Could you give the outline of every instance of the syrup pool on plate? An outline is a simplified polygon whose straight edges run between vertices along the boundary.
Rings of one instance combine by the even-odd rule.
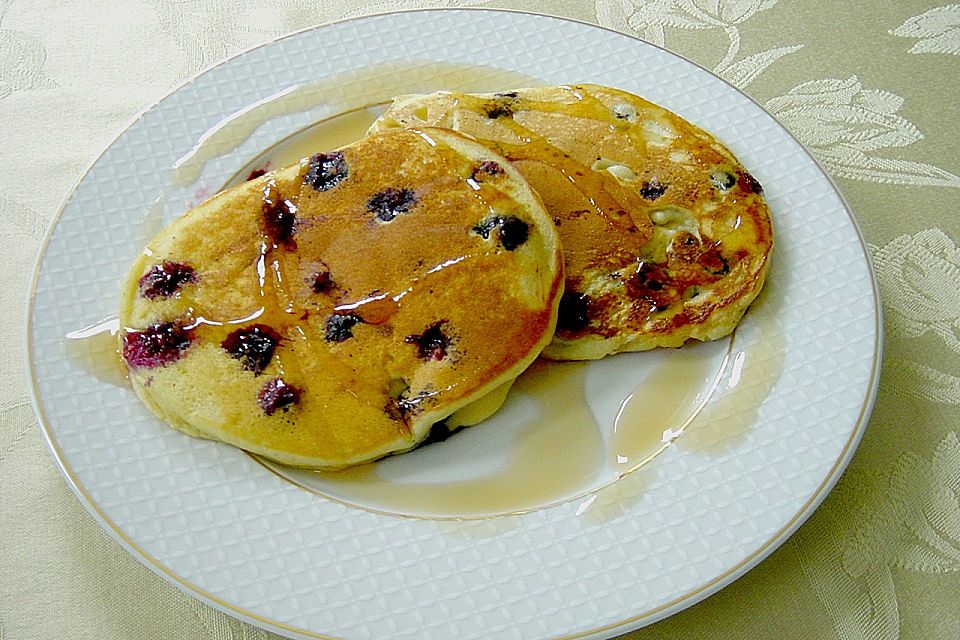
[[[103,382],[112,385],[130,387],[126,366],[119,353],[119,341],[117,335],[119,328],[119,320],[115,314],[89,326],[72,331],[65,335],[62,343],[65,352],[72,362],[85,372]]]

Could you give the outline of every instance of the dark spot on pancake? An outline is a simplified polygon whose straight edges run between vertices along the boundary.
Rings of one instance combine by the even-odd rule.
[[[122,350],[124,359],[130,367],[141,368],[154,368],[173,363],[179,360],[186,349],[192,344],[193,334],[192,330],[186,329],[179,322],[166,322],[152,325],[141,331],[128,332],[124,337]]]
[[[490,160],[482,161],[473,172],[471,177],[475,180],[481,180],[486,176],[495,176],[504,174],[504,169],[497,162]]]
[[[725,171],[716,171],[711,174],[710,179],[711,184],[717,189],[722,192],[728,191],[730,189],[736,184],[737,180],[735,176]]]
[[[451,342],[450,338],[443,332],[442,326],[446,321],[442,320],[429,325],[422,334],[415,334],[406,337],[404,341],[409,344],[413,344],[417,345],[418,355],[421,360],[429,361],[432,360],[442,360],[447,354],[447,350]]]
[[[295,405],[299,402],[302,392],[299,388],[288,384],[281,378],[274,378],[265,384],[260,391],[258,395],[258,402],[266,415],[271,416],[278,410],[288,410],[291,406]]]
[[[506,249],[511,251],[525,243],[529,236],[529,225],[518,218],[512,216],[504,218],[500,226],[500,239],[501,243]]]
[[[318,191],[326,191],[336,186],[348,176],[349,170],[342,152],[336,151],[329,153],[319,153],[310,158],[308,171],[303,182]]]
[[[290,250],[296,249],[296,243],[293,238],[297,220],[296,213],[298,207],[290,201],[281,197],[273,186],[265,191],[263,202],[263,222],[266,235],[277,246],[284,246]]]
[[[573,291],[567,291],[562,296],[559,305],[557,328],[562,330],[571,331],[578,331],[582,330],[588,326],[590,321],[589,316],[589,299],[587,295]]]
[[[529,237],[529,224],[514,216],[492,216],[482,221],[471,230],[485,239],[489,239],[491,232],[496,229],[498,233],[498,240],[505,249],[511,251],[524,244]]]
[[[648,261],[640,261],[635,272],[631,276],[628,281],[628,285],[634,294],[646,297],[652,292],[658,292],[664,289],[669,278],[668,274],[658,265]]]
[[[663,195],[667,189],[667,185],[662,183],[655,177],[654,177],[642,185],[639,192],[643,198],[652,201],[657,199]]]
[[[282,341],[282,337],[268,325],[257,324],[232,331],[221,343],[221,347],[242,364],[243,368],[258,375],[269,365],[277,345]]]
[[[418,414],[423,410],[423,403],[431,397],[437,395],[438,392],[434,391],[421,390],[412,396],[408,395],[409,388],[396,397],[391,397],[387,402],[385,409],[386,413],[392,418],[409,426],[411,416]]]
[[[256,179],[265,175],[266,174],[266,170],[262,168],[252,170],[248,175],[247,178],[248,181]]]
[[[169,297],[178,291],[184,284],[196,282],[197,278],[195,270],[186,264],[165,261],[161,264],[154,266],[139,279],[139,289],[142,296],[152,299],[159,297]]]
[[[628,122],[632,122],[636,120],[636,110],[632,105],[626,104],[617,104],[612,107],[612,111],[615,117],[619,120],[623,120]]]
[[[742,189],[746,190],[758,195],[763,193],[763,187],[751,174],[745,171],[739,171],[739,183]]]
[[[322,268],[313,274],[311,286],[314,293],[322,293],[330,291],[335,285],[329,270],[324,267],[320,267]]]
[[[487,117],[491,119],[496,119],[502,117],[510,118],[513,114],[513,110],[509,104],[505,101],[500,101],[488,103],[483,106],[483,110]]]
[[[491,231],[495,229],[501,219],[499,216],[493,216],[483,220],[477,225],[472,228],[472,231],[476,233],[485,239],[489,239]]]
[[[672,262],[678,260],[684,263],[694,263],[700,256],[702,251],[699,239],[689,231],[681,230],[676,232],[673,239],[668,248],[668,261]]]
[[[726,275],[730,270],[729,261],[721,255],[718,245],[714,245],[699,255],[698,262],[709,273],[713,275]]]
[[[409,189],[398,189],[389,187],[370,197],[367,203],[367,211],[374,214],[378,220],[385,223],[391,221],[398,215],[407,213],[417,200],[415,193]]]
[[[356,324],[364,322],[359,316],[352,314],[333,314],[327,317],[325,339],[330,342],[341,342],[353,337],[352,329]]]

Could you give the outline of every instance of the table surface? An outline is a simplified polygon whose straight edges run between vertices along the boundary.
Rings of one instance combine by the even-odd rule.
[[[885,352],[879,394],[864,439],[840,483],[805,525],[769,558],[726,589],[678,615],[631,634],[626,638],[810,638],[871,639],[960,637],[960,329],[960,132],[960,6],[922,0],[825,3],[814,0],[588,0],[471,2],[423,0],[308,2],[304,0],[195,0],[70,0],[54,3],[0,0],[0,117],[4,166],[17,168],[0,175],[0,235],[4,242],[0,303],[9,316],[0,331],[0,563],[0,638],[269,638],[273,635],[235,620],[175,589],[131,557],[94,522],[70,491],[47,450],[30,404],[24,361],[24,305],[33,265],[47,225],[79,175],[134,115],[200,69],[234,53],[292,31],[345,17],[398,9],[447,6],[504,7],[571,17],[638,36],[689,58],[740,87],[766,107],[815,154],[843,191],[866,237],[878,274],[885,316]]]

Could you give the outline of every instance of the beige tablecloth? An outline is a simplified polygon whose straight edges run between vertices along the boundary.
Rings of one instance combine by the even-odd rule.
[[[879,397],[863,443],[836,489],[801,530],[756,569],[703,603],[629,636],[633,638],[840,638],[844,640],[960,638],[960,253],[960,7],[930,0],[825,2],[817,0],[582,0],[499,2],[404,0],[322,2],[318,0],[63,0],[0,0],[0,136],[4,170],[0,176],[0,236],[3,240],[0,345],[0,638],[265,638],[271,635],[205,606],[154,575],[115,543],[73,497],[48,453],[30,406],[24,368],[24,304],[33,263],[46,227],[79,174],[137,113],[197,70],[235,52],[287,32],[352,15],[426,6],[489,6],[547,12],[603,25],[652,41],[708,67],[758,100],[807,145],[836,179],[853,208],[873,253],[883,296],[886,348]]]

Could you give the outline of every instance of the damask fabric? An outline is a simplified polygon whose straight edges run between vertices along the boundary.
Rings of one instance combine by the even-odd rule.
[[[0,177],[0,226],[5,254],[0,302],[7,315],[0,331],[0,437],[0,638],[267,638],[273,636],[207,607],[156,577],[104,533],[73,496],[48,453],[30,407],[23,363],[24,298],[43,231],[79,174],[135,115],[204,65],[281,34],[331,20],[396,9],[445,6],[484,6],[540,11],[590,22],[647,39],[700,63],[753,96],[813,151],[846,196],[868,241],[879,279],[885,315],[885,352],[879,396],[865,438],[840,483],[813,517],[773,555],[726,589],[674,617],[627,636],[631,638],[839,638],[845,640],[960,637],[960,299],[960,167],[957,90],[960,85],[960,5],[925,1],[824,3],[813,0],[565,0],[558,2],[471,2],[418,0],[320,2],[213,0],[70,1],[54,3],[0,0],[0,114],[5,172]]]

